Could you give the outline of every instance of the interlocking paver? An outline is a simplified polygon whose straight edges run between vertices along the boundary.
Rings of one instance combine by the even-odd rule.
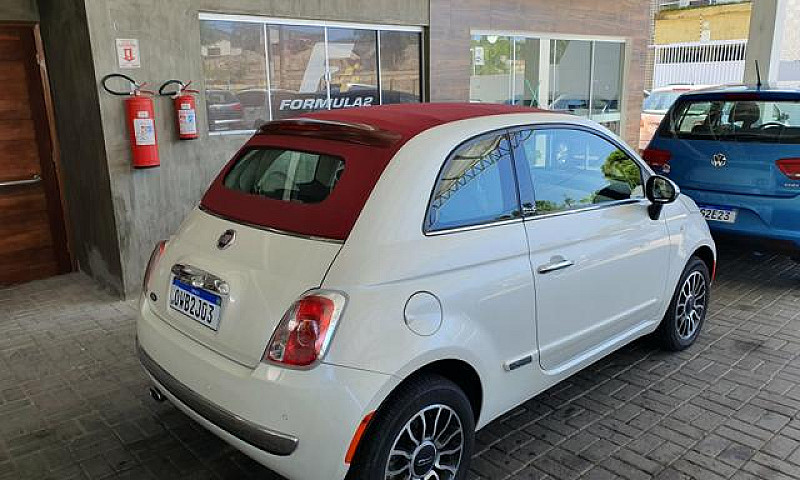
[[[478,435],[470,480],[619,479],[800,479],[800,267],[785,257],[753,254],[724,246],[704,334],[694,347],[677,354],[662,352],[645,339],[619,350],[492,423]],[[116,300],[79,273],[0,290],[0,479],[164,479],[279,478],[221,441],[168,404],[152,403],[146,392],[147,382],[133,351],[135,302]]]

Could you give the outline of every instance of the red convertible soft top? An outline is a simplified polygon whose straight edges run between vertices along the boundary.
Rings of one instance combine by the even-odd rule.
[[[518,113],[545,112],[541,110],[510,105],[454,103],[430,103],[426,104],[401,104],[316,112],[291,119],[268,123],[255,134],[223,169],[211,185],[202,200],[201,206],[212,213],[235,221],[297,234],[336,240],[343,240],[347,238],[374,186],[391,159],[403,144],[425,130],[454,121],[484,116]],[[319,203],[297,203],[273,199],[225,188],[223,181],[232,167],[247,150],[273,148],[330,155],[344,158],[345,169],[329,197]]]

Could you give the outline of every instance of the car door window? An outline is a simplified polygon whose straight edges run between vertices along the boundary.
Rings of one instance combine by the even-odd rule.
[[[426,224],[426,231],[435,231],[484,224],[512,218],[519,215],[518,199],[508,138],[505,134],[499,133],[480,137],[463,144],[452,153],[442,169],[430,201]]]
[[[641,168],[629,155],[611,142],[600,136],[586,131],[561,128],[547,129],[525,129],[512,133],[512,140],[519,163],[530,172],[537,215],[560,212],[613,202],[640,198],[644,198]]]

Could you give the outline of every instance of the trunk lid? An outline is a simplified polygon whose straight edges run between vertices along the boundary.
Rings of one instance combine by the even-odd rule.
[[[797,157],[797,145],[786,145],[770,143],[739,143],[731,141],[667,139],[651,144],[652,148],[671,152],[669,175],[680,187],[696,190],[706,190],[726,193],[775,197],[792,197],[800,194],[800,183],[788,177],[781,171],[776,162],[781,159]]]
[[[328,269],[341,248],[341,242],[305,237],[242,225],[196,209],[189,217],[169,245],[151,280],[149,291],[156,294],[158,300],[151,302],[153,310],[168,324],[217,353],[248,367],[254,367],[259,363],[276,326],[286,311],[303,292],[320,286]],[[172,285],[176,275],[172,271],[175,265],[186,266],[196,272],[204,272],[225,282],[230,293],[221,296],[221,317],[216,331],[197,320],[170,306]],[[224,250],[217,247],[220,236],[229,230],[236,232],[234,239]]]

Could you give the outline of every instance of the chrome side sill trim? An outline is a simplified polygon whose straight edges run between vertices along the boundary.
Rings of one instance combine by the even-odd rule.
[[[171,394],[196,413],[218,427],[232,435],[268,453],[280,456],[288,456],[294,452],[299,442],[298,438],[257,425],[230,412],[208,401],[180,382],[162,368],[140,346],[137,348],[140,361],[144,368]]]

